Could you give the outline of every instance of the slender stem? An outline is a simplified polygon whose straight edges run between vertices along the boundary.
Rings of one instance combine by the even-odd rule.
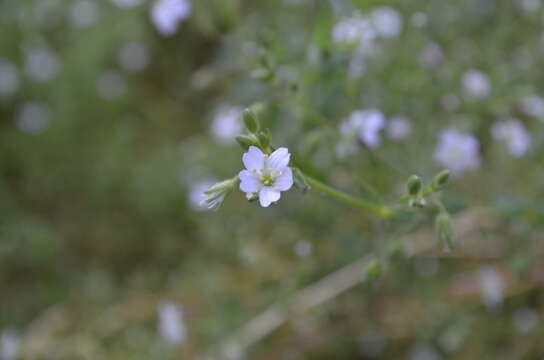
[[[381,205],[370,202],[360,198],[355,197],[351,195],[335,189],[324,183],[316,179],[305,174],[304,176],[307,182],[310,186],[319,190],[336,199],[345,203],[362,209],[371,213],[379,216],[383,218],[388,218],[393,214],[393,210],[386,206]]]

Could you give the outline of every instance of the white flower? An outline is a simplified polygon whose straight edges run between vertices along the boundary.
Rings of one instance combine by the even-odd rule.
[[[544,98],[537,95],[531,95],[525,97],[521,99],[521,104],[520,102],[521,110],[527,115],[532,116],[540,120],[544,120]]]
[[[337,23],[335,25],[332,30],[332,38],[334,42],[347,45],[356,45],[364,42],[371,41],[376,37],[376,32],[368,19],[358,14],[352,16],[343,18]]]
[[[23,132],[32,135],[38,135],[47,130],[50,124],[52,116],[50,109],[47,104],[36,102],[26,102],[19,106],[15,115],[15,120],[17,128]]]
[[[398,11],[391,7],[384,6],[376,8],[372,11],[370,15],[371,21],[377,34],[382,37],[389,38],[397,37],[400,33],[402,29],[402,18]]]
[[[100,13],[100,9],[97,4],[98,3],[88,0],[81,0],[74,3],[69,10],[69,18],[73,25],[78,28],[86,28],[91,27],[96,24],[99,18]]]
[[[479,281],[480,285],[480,295],[482,300],[486,307],[491,309],[496,308],[501,306],[503,301],[504,295],[504,284],[501,276],[497,269],[493,267],[488,265],[481,268],[478,272]]]
[[[529,134],[521,122],[515,118],[510,120],[494,123],[491,129],[492,136],[497,140],[506,141],[509,152],[512,156],[519,157],[524,155],[528,149],[531,143],[531,139]]]
[[[397,116],[390,119],[387,128],[387,133],[389,137],[393,139],[398,140],[402,139],[410,135],[411,131],[411,125],[408,119],[402,116]]]
[[[45,47],[41,47],[37,48],[33,48],[29,49],[26,55],[24,64],[26,75],[36,82],[43,83],[50,81],[57,75],[60,69],[60,62],[57,54]]]
[[[385,127],[385,117],[383,113],[376,109],[370,109],[368,110],[358,110],[351,113],[348,120],[351,127],[356,129],[359,137],[362,142],[370,148],[373,149],[377,148],[381,143],[380,131]]]
[[[472,135],[460,132],[454,129],[446,129],[440,134],[439,143],[435,151],[434,158],[443,166],[447,168],[456,176],[461,175],[463,172],[476,169],[480,166],[479,145],[477,138]]]
[[[486,97],[490,94],[491,90],[491,83],[489,78],[487,75],[480,71],[472,69],[465,72],[462,77],[462,84],[465,92],[468,97],[473,100],[478,100],[482,99]]]
[[[241,133],[243,129],[243,125],[241,119],[242,108],[235,106],[224,105],[219,107],[216,112],[210,127],[210,133],[217,143],[224,145],[233,144],[237,135]]]
[[[176,34],[180,22],[185,19],[190,15],[192,9],[191,4],[188,0],[157,0],[151,10],[150,16],[152,22],[159,32],[165,36],[170,36]]]
[[[279,148],[270,155],[264,154],[261,150],[254,146],[250,146],[248,151],[244,153],[242,159],[246,170],[242,170],[239,174],[240,182],[240,189],[248,194],[248,196],[258,195],[261,206],[268,207],[270,204],[279,200],[281,195],[280,192],[289,190],[293,184],[293,178],[291,169],[288,166],[290,159],[290,155],[287,148]]]
[[[165,301],[159,305],[158,309],[159,325],[159,334],[168,342],[175,345],[184,341],[186,337],[186,329],[183,317],[183,308],[174,302],[170,301]]]
[[[15,360],[19,357],[21,338],[17,331],[8,328],[2,331],[0,335],[0,360]]]

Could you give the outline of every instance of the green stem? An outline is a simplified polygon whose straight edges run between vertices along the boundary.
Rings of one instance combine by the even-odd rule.
[[[390,218],[393,214],[393,210],[386,206],[375,204],[360,198],[357,198],[351,195],[335,189],[324,183],[314,178],[304,174],[304,178],[310,186],[321,191],[334,198],[345,203],[362,209],[371,213],[379,216],[383,218]]]

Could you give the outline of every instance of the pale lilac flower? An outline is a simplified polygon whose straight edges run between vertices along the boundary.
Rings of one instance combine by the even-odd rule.
[[[470,134],[460,132],[454,129],[445,129],[440,135],[439,142],[435,151],[434,158],[443,166],[449,169],[453,175],[458,176],[467,171],[473,170],[477,169],[480,165],[479,146],[479,142],[477,138]]]
[[[243,125],[241,119],[242,108],[241,107],[226,105],[221,105],[216,111],[210,127],[210,133],[217,143],[224,145],[233,144],[237,135],[239,135],[243,129]]]
[[[43,83],[50,81],[57,75],[60,69],[60,63],[57,55],[47,47],[30,48],[26,54],[24,67],[27,76],[36,82]]]
[[[290,155],[287,148],[279,148],[270,155],[265,154],[258,148],[254,146],[250,146],[248,151],[244,153],[242,159],[246,170],[242,170],[239,174],[240,181],[240,189],[250,197],[258,196],[261,206],[266,207],[280,199],[281,192],[289,190],[293,184],[293,178],[291,169],[288,166],[290,159]]]
[[[75,27],[80,28],[86,28],[91,27],[96,24],[99,18],[100,14],[100,9],[95,1],[87,0],[81,0],[76,2],[70,7],[69,12],[69,18],[71,22]]]
[[[296,242],[294,249],[296,255],[300,257],[306,257],[312,254],[313,248],[312,243],[309,242],[305,240],[300,240]]]
[[[515,157],[521,157],[526,153],[530,146],[531,142],[531,138],[524,126],[519,120],[515,119],[494,123],[491,129],[492,136],[497,140],[506,141],[509,153]]]
[[[504,295],[504,284],[500,274],[494,267],[490,266],[484,266],[479,270],[480,294],[482,300],[485,306],[489,309],[494,309],[501,306],[503,301]]]
[[[361,141],[370,148],[373,149],[377,148],[381,143],[380,131],[385,127],[385,117],[382,112],[376,109],[370,109],[368,110],[358,110],[351,113],[348,120],[351,127],[357,129],[358,135]]]
[[[18,73],[17,68],[13,63],[4,58],[0,58],[0,98],[4,97],[8,97],[12,95],[18,91],[20,86],[20,82]]]
[[[532,116],[540,120],[544,120],[544,98],[537,95],[530,95],[521,99],[520,103],[521,109],[526,115]]]
[[[158,326],[160,335],[169,343],[173,345],[180,344],[185,340],[187,331],[185,325],[183,315],[183,308],[179,305],[172,301],[165,301],[158,306],[158,313],[159,321]]]
[[[387,126],[387,133],[389,137],[395,140],[399,140],[405,138],[410,135],[412,130],[411,125],[408,119],[402,116],[397,116],[390,119]]]
[[[438,44],[434,43],[429,43],[424,48],[420,58],[420,62],[427,68],[435,68],[441,64],[444,60],[443,52],[441,48]]]
[[[347,45],[358,45],[356,44],[372,41],[376,36],[376,31],[368,19],[359,14],[355,14],[353,16],[341,18],[335,25],[332,30],[332,38],[334,42]]]
[[[387,6],[384,6],[375,8],[371,11],[370,16],[371,22],[378,36],[382,37],[389,38],[397,37],[400,33],[402,29],[402,18],[398,11],[391,7]]]
[[[490,95],[491,89],[491,82],[488,76],[484,73],[480,71],[472,69],[465,72],[462,77],[462,83],[465,93],[470,100],[480,100]]]
[[[15,120],[17,128],[21,131],[30,135],[38,135],[46,131],[50,124],[51,120],[51,112],[48,106],[45,104],[37,102],[28,102],[19,106],[15,114]]]
[[[15,360],[19,358],[21,338],[18,332],[12,329],[6,329],[1,332],[0,337],[0,360]]]
[[[516,2],[521,9],[527,13],[532,13],[538,11],[541,5],[540,0],[517,0]]]
[[[192,8],[191,3],[187,0],[156,0],[156,1],[151,10],[150,16],[153,24],[162,35],[167,36],[174,35],[178,29],[179,23],[185,19],[190,15]]]

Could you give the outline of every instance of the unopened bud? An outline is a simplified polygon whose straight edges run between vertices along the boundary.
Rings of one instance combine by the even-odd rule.
[[[451,219],[449,215],[445,212],[440,212],[436,218],[435,226],[436,230],[437,238],[439,242],[445,249],[449,250],[453,249],[455,243],[453,227]]]
[[[369,261],[370,262],[366,265],[366,269],[367,281],[372,282],[376,280],[381,276],[382,272],[382,266],[381,262],[377,259],[373,259]]]
[[[264,130],[266,131],[262,131],[257,134],[258,141],[262,149],[264,150],[268,148],[270,144],[270,133],[268,129]]]
[[[411,175],[413,176],[410,176],[407,182],[407,186],[408,192],[410,195],[414,196],[418,195],[420,191],[422,186],[422,182],[420,178],[416,175]]]
[[[243,121],[245,125],[247,130],[251,133],[255,133],[258,129],[258,125],[255,114],[254,114],[252,110],[248,109],[245,109],[242,114]]]
[[[448,182],[450,175],[450,171],[446,169],[437,174],[433,179],[432,183],[434,188],[438,189],[442,187]]]
[[[243,149],[246,150],[251,146],[254,146],[259,147],[259,140],[255,135],[251,134],[249,135],[240,135],[236,136],[236,140]]]
[[[303,191],[304,192],[310,189],[310,187],[305,178],[302,172],[299,168],[295,167],[292,167],[293,177],[295,187]]]

